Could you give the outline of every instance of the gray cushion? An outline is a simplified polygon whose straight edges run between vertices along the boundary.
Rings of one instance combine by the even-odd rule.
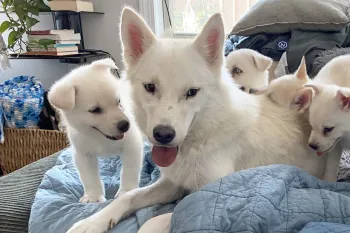
[[[58,155],[56,154],[42,159],[8,175],[0,178],[0,233],[28,233],[28,222],[32,203],[39,185],[46,171],[55,165]]]
[[[299,29],[317,31],[337,31],[341,29],[350,22],[349,16],[350,2],[349,0],[261,0],[253,6],[235,26],[230,34],[246,36],[252,35],[263,32],[268,33],[285,33],[295,29]]]

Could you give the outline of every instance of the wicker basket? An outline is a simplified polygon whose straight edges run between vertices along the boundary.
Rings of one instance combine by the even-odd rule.
[[[60,131],[51,130],[31,129],[17,129],[5,128],[5,142],[2,144],[0,144],[0,159],[2,167],[5,173],[10,173],[31,163],[44,157],[48,156],[65,148],[68,146],[68,141],[65,133]]]

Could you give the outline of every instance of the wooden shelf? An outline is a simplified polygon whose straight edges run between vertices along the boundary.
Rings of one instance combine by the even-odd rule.
[[[76,13],[91,14],[104,14],[104,12],[93,12],[79,11],[81,12],[73,11],[63,10],[61,11],[43,11],[39,13],[44,14],[49,14],[59,12],[72,13]],[[0,13],[5,13],[5,11],[0,11]]]
[[[10,54],[9,57],[11,59],[43,59],[54,60],[54,59],[58,60],[62,63],[78,64],[82,63],[86,63],[88,58],[110,57],[107,54],[99,52],[80,52],[79,54],[73,55],[60,56],[42,55],[32,55],[18,54],[20,55],[14,54]]]

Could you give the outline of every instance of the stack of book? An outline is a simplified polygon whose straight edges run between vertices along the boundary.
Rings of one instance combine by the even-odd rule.
[[[42,30],[38,31],[34,31],[28,32],[28,41],[38,41],[42,39],[46,39],[53,40],[55,43],[47,46],[47,50],[44,46],[41,46],[36,43],[30,43],[27,47],[27,51],[26,55],[45,55],[56,56],[73,55],[79,53],[77,44],[80,44],[81,37],[79,33],[74,33],[74,30]]]
[[[80,11],[87,12],[93,12],[93,3],[90,1],[92,0],[53,0],[49,2],[49,5],[52,11],[61,11],[65,10],[67,11],[71,11],[82,12]]]

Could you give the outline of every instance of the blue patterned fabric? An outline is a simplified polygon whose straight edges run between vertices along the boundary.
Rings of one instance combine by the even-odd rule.
[[[30,128],[37,127],[39,120],[39,116],[41,111],[43,107],[43,100],[44,89],[42,85],[38,79],[32,76],[19,76],[5,81],[4,83],[0,84],[0,130],[0,141],[4,141],[4,132],[2,126],[4,125],[11,128]]]

